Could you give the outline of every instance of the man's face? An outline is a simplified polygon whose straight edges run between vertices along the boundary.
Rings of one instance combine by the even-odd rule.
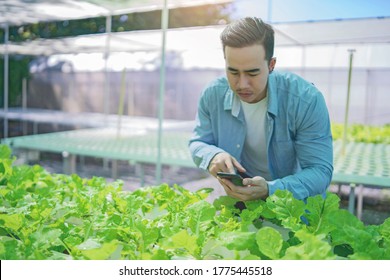
[[[251,46],[240,48],[235,48],[227,46],[225,48],[225,57],[227,77],[231,88],[239,97],[243,101],[249,103],[256,103],[263,99],[267,93],[267,86],[268,76],[270,72],[268,63],[265,58],[265,51],[264,46],[257,44]],[[272,70],[275,62],[274,58],[271,62]]]

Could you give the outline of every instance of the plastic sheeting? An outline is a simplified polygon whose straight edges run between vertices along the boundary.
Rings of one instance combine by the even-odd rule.
[[[164,1],[158,0],[124,0],[120,1],[104,0],[1,0],[0,11],[0,25],[9,25],[9,26],[48,21],[53,21],[79,19],[122,14],[129,13],[146,11],[163,9]],[[167,6],[169,8],[193,6],[231,2],[233,0],[169,0]]]
[[[276,34],[275,42],[277,47],[290,47],[327,46],[354,45],[373,45],[384,44],[387,48],[390,43],[390,18],[370,18],[368,19],[338,20],[330,21],[306,22],[283,24],[273,24]],[[104,52],[106,49],[106,44],[107,36],[110,36],[110,52],[117,52],[124,51],[129,52],[141,50],[145,51],[158,49],[161,43],[161,31],[133,31],[131,32],[118,32],[107,34],[84,35],[71,38],[53,39],[42,39],[18,44],[12,43],[8,44],[8,53],[12,54],[35,55],[46,55],[70,53],[83,53]],[[170,50],[179,50],[197,49],[199,50],[220,48],[219,34],[225,26],[211,26],[203,28],[195,28],[173,29],[168,31],[171,40],[168,41]],[[0,45],[0,53],[5,53],[5,45]]]
[[[51,21],[68,20],[104,16],[108,15],[109,11],[105,8],[85,1],[63,0],[49,1],[51,0],[2,0],[0,7],[0,25],[16,26],[24,24],[41,22],[46,21]]]

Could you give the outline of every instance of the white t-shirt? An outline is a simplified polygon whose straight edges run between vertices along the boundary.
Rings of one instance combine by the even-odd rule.
[[[241,101],[242,108],[244,113],[247,127],[244,147],[242,156],[242,160],[244,167],[247,171],[248,175],[255,176],[261,176],[268,180],[272,180],[268,165],[266,128],[265,128],[268,99],[267,97],[256,103],[248,103]]]

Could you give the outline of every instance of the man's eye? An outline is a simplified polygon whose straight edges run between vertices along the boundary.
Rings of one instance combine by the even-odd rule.
[[[252,72],[254,73],[249,73],[249,76],[253,77],[258,75],[261,73],[259,72]]]
[[[238,72],[230,72],[231,75],[238,75]]]

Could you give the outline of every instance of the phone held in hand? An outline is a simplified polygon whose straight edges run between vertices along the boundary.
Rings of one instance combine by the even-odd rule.
[[[244,186],[242,181],[243,179],[239,174],[223,172],[217,172],[217,176],[221,178],[224,178],[230,180],[231,182],[237,186]]]

